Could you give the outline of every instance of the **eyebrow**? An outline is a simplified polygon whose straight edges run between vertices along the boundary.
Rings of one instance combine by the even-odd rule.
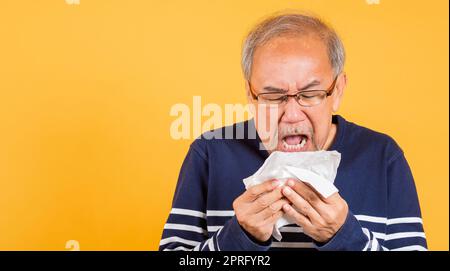
[[[284,93],[288,92],[288,90],[271,86],[267,86],[263,88],[263,89],[268,92],[280,92]],[[302,91],[308,89],[314,86],[320,85],[320,82],[316,80],[314,80],[311,82],[299,89],[297,90]]]

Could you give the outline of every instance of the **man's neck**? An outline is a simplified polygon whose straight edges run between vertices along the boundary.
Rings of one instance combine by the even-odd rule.
[[[324,147],[321,149],[325,150],[328,150],[332,145],[336,136],[337,129],[337,125],[333,123],[331,124],[331,128],[326,141]]]

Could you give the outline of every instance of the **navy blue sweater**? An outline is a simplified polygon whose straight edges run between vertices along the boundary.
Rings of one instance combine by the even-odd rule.
[[[333,115],[333,123],[337,124],[337,131],[335,139],[329,150],[336,150],[341,153],[341,160],[334,184],[348,204],[349,212],[344,224],[331,240],[324,244],[319,244],[302,232],[302,228],[296,225],[288,225],[280,229],[283,237],[280,242],[273,239],[265,243],[255,242],[238,223],[232,207],[233,201],[245,191],[243,179],[253,174],[261,166],[270,153],[260,147],[261,141],[258,136],[252,138],[250,133],[255,131],[253,120],[247,121],[206,133],[192,143],[181,168],[170,214],[164,227],[159,250],[253,250],[256,251],[296,249],[339,250],[426,250],[427,246],[421,216],[417,194],[412,174],[402,151],[393,139],[388,136],[357,125],[347,121],[339,115]],[[240,139],[211,139],[211,133],[225,137],[226,131],[236,132],[237,128],[244,128],[244,137]]]

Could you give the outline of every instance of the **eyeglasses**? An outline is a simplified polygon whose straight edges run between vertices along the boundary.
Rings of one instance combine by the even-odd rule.
[[[260,103],[263,104],[267,104],[280,105],[288,101],[289,97],[293,97],[299,105],[306,107],[310,107],[318,105],[327,97],[333,94],[338,76],[336,76],[331,85],[328,89],[324,90],[312,90],[300,91],[294,94],[289,95],[279,92],[270,92],[255,94],[252,87],[249,81],[250,90],[252,97]]]

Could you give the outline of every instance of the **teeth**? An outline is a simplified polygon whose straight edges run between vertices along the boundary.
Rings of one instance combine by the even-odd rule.
[[[306,138],[302,138],[302,140],[299,144],[291,145],[287,144],[286,141],[282,140],[283,144],[282,142],[284,148],[288,150],[295,150],[303,148],[306,143]]]

